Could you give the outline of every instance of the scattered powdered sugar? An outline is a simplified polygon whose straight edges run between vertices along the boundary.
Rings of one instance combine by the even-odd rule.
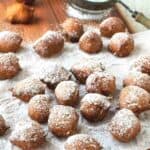
[[[35,107],[35,109],[44,113],[45,112],[49,112],[50,106],[50,99],[48,95],[37,95],[33,97],[32,97],[29,103],[29,108],[30,106],[32,110],[32,107],[34,109]]]
[[[80,41],[82,41],[86,39],[94,39],[98,37],[99,37],[100,41],[101,39],[100,34],[101,33],[96,30],[89,30],[87,31],[81,36]]]
[[[46,86],[39,80],[32,77],[30,77],[25,79],[21,81],[19,81],[13,88],[13,92],[14,90],[15,94],[19,95],[22,94],[28,94],[32,95],[41,93],[41,92],[45,91]]]
[[[140,123],[138,119],[133,113],[133,112],[127,109],[123,109],[119,111],[118,111],[112,119],[109,127],[110,131],[114,134],[116,133],[117,134],[121,135],[121,136],[125,134],[128,134],[128,131],[131,129],[135,128],[137,125],[138,124]]]
[[[53,106],[53,107],[50,112],[49,120],[48,121],[50,126],[53,125],[57,126],[58,127],[63,127],[65,124],[65,126],[70,124],[70,123],[75,121],[76,119],[77,121],[77,115],[75,109],[73,107],[60,105],[57,105]]]
[[[93,148],[96,147],[96,140],[92,137],[90,135],[84,134],[78,134],[74,135],[68,138],[65,144],[66,145],[74,145],[78,143],[76,142],[80,143],[83,143],[89,145],[93,145]]]
[[[10,137],[10,140],[13,141],[17,140],[22,141],[34,141],[38,140],[38,138],[42,136],[45,137],[45,133],[41,126],[39,126],[41,125],[33,121],[21,121],[17,123],[14,130],[13,131]]]
[[[88,93],[90,94],[86,94],[83,98],[81,102],[82,103],[87,103],[97,105],[99,105],[103,107],[103,109],[107,110],[110,106],[111,105],[110,102],[109,102],[107,97],[100,94],[92,93]]]
[[[62,82],[58,84],[55,90],[56,95],[57,97],[57,93],[61,98],[62,99],[65,101],[70,100],[71,97],[76,96],[77,96],[79,91],[79,87],[78,87],[77,83],[76,83],[73,81],[62,81]]]
[[[18,33],[10,31],[4,31],[0,32],[0,41],[4,42],[15,43],[19,43],[23,40],[22,39]]]

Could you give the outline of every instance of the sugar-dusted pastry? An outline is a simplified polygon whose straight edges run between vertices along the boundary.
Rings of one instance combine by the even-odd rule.
[[[7,52],[17,52],[19,50],[22,40],[22,38],[18,33],[10,31],[3,31],[1,32],[0,33],[0,52],[6,53]]]
[[[58,103],[62,105],[66,105],[73,106],[78,103],[79,99],[79,88],[78,84],[73,81],[63,81],[59,83],[56,88],[55,91],[56,98]]]
[[[8,7],[6,11],[6,17],[7,21],[11,22],[9,23],[18,24],[23,24],[30,23],[32,21],[34,14],[34,10],[33,8],[21,3],[15,3],[9,6]]]
[[[60,33],[56,31],[47,31],[44,35],[35,42],[33,48],[34,48],[36,53],[37,53],[42,57],[49,57],[53,55],[58,53],[58,52],[62,51],[62,50],[64,46],[64,39],[61,33]]]
[[[23,101],[27,102],[34,96],[39,94],[43,94],[45,93],[45,89],[47,87],[38,79],[30,77],[29,77],[25,79],[20,81],[17,83],[16,84],[12,89],[11,92],[12,90],[12,95],[22,100]]]
[[[96,141],[97,140],[92,137],[92,136],[85,134],[75,134],[77,135],[70,136],[67,140],[64,145],[64,149],[67,150],[101,150],[102,148],[100,144]]]
[[[67,40],[71,41],[72,42],[78,42],[79,39],[83,33],[84,32],[82,22],[80,20],[73,18],[67,18],[62,25],[63,32],[66,34]]]
[[[87,31],[81,36],[81,37],[79,41],[79,46],[82,51],[89,53],[97,53],[101,51],[103,45],[102,40],[100,34],[95,31],[91,30]]]
[[[116,80],[114,76],[108,73],[104,72],[95,72],[89,76],[86,81],[86,88],[89,93],[99,93],[105,95],[110,95],[114,94],[114,93],[116,89]]]
[[[137,86],[128,86],[124,88],[123,88],[120,94],[119,103],[120,101],[120,107],[122,108],[126,108],[131,110],[136,113],[139,113],[146,110],[150,109],[150,94],[145,90]]]
[[[59,137],[65,137],[76,133],[77,132],[78,120],[78,115],[76,111],[73,107],[61,105],[56,105],[51,108],[49,117],[48,122],[48,126],[50,131],[55,135]]]
[[[31,150],[39,147],[43,144],[45,143],[46,139],[45,140],[46,134],[40,125],[41,124],[35,123],[37,122],[27,121],[21,121],[17,123],[14,129],[11,134],[10,138],[9,138],[12,144],[13,144],[19,147],[23,150]]]
[[[92,122],[101,121],[106,116],[111,104],[110,103],[108,100],[108,98],[100,94],[92,93],[88,93],[90,94],[87,94],[82,98],[81,103],[80,110],[83,116],[88,120]]]
[[[55,65],[51,67],[49,68],[51,69],[49,69],[44,72],[43,73],[40,78],[41,80],[42,81],[47,84],[48,87],[52,89],[54,89],[57,85],[58,84],[62,81],[66,81],[74,79],[73,78],[73,77],[72,73],[63,67],[64,66],[59,65]]]
[[[143,55],[138,58],[136,59],[138,60],[135,60],[132,66],[132,69],[134,69],[141,72],[146,73],[149,75],[150,75],[150,55]]]
[[[46,123],[48,119],[50,108],[50,99],[48,95],[37,95],[33,97],[32,97],[29,103],[28,108],[28,113],[31,118],[36,121],[40,123]]]
[[[81,83],[85,83],[86,80],[88,76],[94,72],[99,71],[100,71],[100,72],[104,70],[104,68],[102,64],[98,61],[91,59],[83,59],[85,60],[81,60],[74,64],[71,68],[71,70],[75,76]]]
[[[125,25],[121,19],[117,17],[110,17],[102,21],[100,25],[100,29],[102,36],[109,37],[110,37],[114,34],[118,32],[124,32],[125,30]]]
[[[110,41],[109,46],[109,51],[115,55],[116,56],[121,57],[125,57],[129,55],[130,55],[130,54],[134,49],[134,42],[133,38],[130,34],[123,32],[119,32],[121,33],[117,33],[113,35]]]
[[[4,54],[0,55],[0,80],[9,79],[10,79],[17,75],[21,69],[19,62],[19,60],[15,54],[11,53],[6,53],[8,54]]]
[[[125,109],[120,109],[122,110],[118,111],[112,119],[110,123],[109,124],[109,128],[110,132],[113,136],[113,137],[122,142],[131,142],[129,141],[134,140],[139,133],[141,128],[141,125],[139,120],[134,114],[131,110]]]
[[[9,127],[7,126],[5,120],[1,114],[0,117],[0,136],[3,136]]]
[[[125,78],[123,82],[124,86],[126,86],[133,85],[138,86],[148,91],[149,93],[150,91],[150,76],[147,74],[136,71],[131,71]]]

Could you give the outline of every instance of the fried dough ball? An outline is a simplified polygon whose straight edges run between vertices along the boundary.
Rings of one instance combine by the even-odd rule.
[[[12,5],[7,8],[6,13],[6,18],[10,23],[17,24],[23,24],[30,23],[33,18],[34,13],[34,9],[21,3],[16,3]]]
[[[39,94],[43,94],[45,93],[45,89],[46,87],[39,79],[35,79],[35,78],[30,77],[25,79],[21,81],[20,81],[17,83],[16,84],[12,89],[12,95],[16,97],[21,99],[23,101],[27,102],[34,96]]]
[[[57,85],[57,86],[55,90],[55,94],[57,99],[57,102],[62,105],[66,105],[73,106],[79,101],[79,88],[78,84],[77,84],[73,81],[63,81],[61,82]]]
[[[35,123],[37,122],[27,121],[20,121],[20,122],[16,124],[15,128],[12,133],[10,137],[10,139],[11,143],[19,147],[24,150],[29,150],[39,147],[44,143],[45,143],[46,140],[45,139],[46,135],[44,131],[40,125],[41,124]]]
[[[89,135],[85,134],[77,134],[75,135],[74,135],[68,138],[66,142],[65,141],[64,149],[67,150],[101,150],[101,146],[100,145],[94,138]]]
[[[72,66],[71,70],[75,76],[81,83],[85,83],[86,80],[89,75],[97,71],[101,71],[100,72],[104,70],[104,68],[101,63],[95,60],[91,59],[85,59],[76,63]]]
[[[60,33],[56,31],[47,31],[43,36],[36,41],[33,47],[34,48],[36,53],[40,55],[42,57],[49,57],[53,55],[58,53],[58,52],[62,51],[62,50],[64,46],[64,39],[61,33]]]
[[[133,85],[138,86],[148,91],[149,93],[150,91],[150,76],[144,73],[142,73],[137,71],[133,71],[131,72],[130,72],[124,80],[123,82],[124,86],[126,86]]]
[[[59,137],[65,137],[73,134],[76,133],[77,129],[78,121],[78,117],[79,119],[78,115],[73,107],[60,105],[55,105],[50,111],[50,113],[48,121],[48,126],[50,131],[54,134]]]
[[[90,30],[86,32],[81,36],[81,37],[79,41],[79,45],[81,50],[88,53],[97,53],[101,51],[103,45],[102,40],[100,36],[100,34],[95,31]]]
[[[22,40],[22,38],[18,33],[10,31],[2,31],[4,32],[0,32],[0,52],[6,53],[7,52],[17,52],[20,47]]]
[[[70,18],[66,19],[62,25],[62,26],[64,33],[68,34],[67,35],[67,39],[72,42],[78,42],[79,39],[84,32],[83,27],[83,26],[80,20],[73,18]]]
[[[110,107],[110,103],[107,98],[107,97],[104,96],[100,94],[92,93],[88,93],[90,94],[85,95],[81,101],[81,105],[80,110],[83,116],[88,120],[94,122],[103,120],[103,119],[107,114],[108,110]]]
[[[119,101],[120,101],[120,107],[122,108],[126,108],[131,110],[136,113],[139,113],[146,110],[150,109],[150,94],[145,90],[137,86],[128,86],[121,90]]]
[[[0,55],[0,80],[10,79],[14,77],[18,74],[21,69],[20,65],[19,64],[19,60],[15,54],[11,53],[7,53],[7,54]]]
[[[95,72],[89,76],[86,81],[86,88],[88,92],[93,93],[99,93],[105,95],[111,95],[115,92],[116,88],[115,77],[108,73],[104,72]]]
[[[28,109],[28,113],[31,118],[36,121],[40,123],[46,123],[48,119],[50,107],[50,100],[49,96],[45,95],[37,95],[33,97],[32,97],[29,103]]]
[[[0,115],[0,136],[3,136],[9,127],[7,126],[5,121],[2,115]]]
[[[136,137],[139,133],[141,129],[140,121],[139,120],[134,114],[131,110],[125,109],[121,109],[123,110],[118,111],[112,119],[109,125],[109,129],[112,135],[118,140],[122,142],[129,142],[135,138],[136,138]]]
[[[57,85],[58,84],[62,81],[66,81],[74,79],[73,78],[73,76],[71,72],[70,72],[62,66],[60,65],[53,65],[55,66],[51,67],[51,69],[44,71],[46,72],[42,74],[40,78],[41,78],[41,81],[47,84],[47,85],[50,89],[54,89]]]
[[[110,17],[108,18],[103,21],[102,22],[100,25],[100,29],[102,36],[109,37],[110,37],[114,34],[120,32],[124,32],[125,30],[125,25],[121,19],[117,17]]]
[[[141,72],[146,73],[149,75],[150,75],[150,55],[145,55],[141,56],[136,60],[132,66],[132,69],[136,69],[136,70]]]
[[[127,33],[121,32],[119,33],[117,33],[113,35],[110,41],[109,46],[109,51],[115,55],[115,56],[124,57],[128,56],[134,49],[134,41],[132,36]]]

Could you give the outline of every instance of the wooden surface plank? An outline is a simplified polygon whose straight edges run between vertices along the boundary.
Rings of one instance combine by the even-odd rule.
[[[5,20],[5,13],[7,6],[11,5],[16,0],[0,0],[0,29],[1,31],[6,30],[10,30],[18,32],[22,35],[23,39],[27,42],[36,40],[39,37],[45,32],[49,29],[57,28],[59,23],[62,23],[65,19],[67,16],[65,6],[65,0],[37,0],[34,7],[35,9],[35,17],[31,24],[24,25],[22,24],[15,24],[13,25],[9,23]],[[113,13],[112,15],[114,15]]]

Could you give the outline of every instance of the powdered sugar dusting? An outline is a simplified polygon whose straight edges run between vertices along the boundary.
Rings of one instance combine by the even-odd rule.
[[[109,128],[111,132],[115,134],[116,132],[118,135],[122,135],[121,136],[128,133],[129,130],[133,128],[138,124],[139,124],[139,122],[138,118],[132,113],[133,112],[127,109],[123,109],[119,111],[115,114],[115,115],[111,121],[110,126]]]
[[[88,93],[90,94],[86,94],[82,100],[82,101],[80,102],[85,103],[83,102],[96,105],[99,105],[103,107],[103,109],[107,110],[110,106],[110,102],[109,102],[107,97],[100,94],[92,93]]]

